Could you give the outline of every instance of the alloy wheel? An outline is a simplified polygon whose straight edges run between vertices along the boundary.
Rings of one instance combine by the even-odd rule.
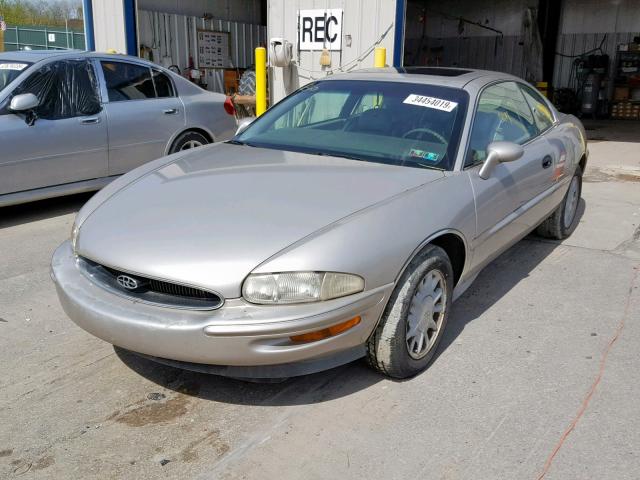
[[[199,147],[203,145],[202,143],[196,140],[190,140],[181,146],[180,151],[188,150],[191,149]]]

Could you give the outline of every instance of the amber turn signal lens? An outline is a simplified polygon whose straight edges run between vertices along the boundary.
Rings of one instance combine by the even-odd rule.
[[[335,336],[352,328],[359,324],[361,320],[360,315],[345,322],[320,330],[290,337],[293,342],[302,343],[314,342]]]

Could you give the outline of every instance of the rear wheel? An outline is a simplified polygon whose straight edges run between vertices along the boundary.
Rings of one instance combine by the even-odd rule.
[[[171,148],[169,153],[174,153],[199,147],[211,142],[202,134],[194,131],[190,131],[182,134],[175,140]]]
[[[569,236],[575,228],[578,222],[578,217],[577,213],[581,198],[582,180],[582,172],[580,167],[577,167],[573,177],[572,178],[567,192],[562,202],[549,218],[546,219],[536,230],[537,234],[546,238],[561,240]]]
[[[429,246],[411,262],[392,295],[380,323],[370,338],[367,347],[368,351],[367,356],[369,364],[378,371],[393,378],[405,378],[413,376],[424,370],[433,358],[444,331],[452,302],[453,272],[450,260],[444,250],[436,246]]]

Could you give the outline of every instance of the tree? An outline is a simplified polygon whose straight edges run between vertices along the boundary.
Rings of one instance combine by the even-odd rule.
[[[81,0],[0,0],[0,16],[3,16],[6,23],[12,25],[36,25],[63,26],[67,21],[82,19],[82,5]]]

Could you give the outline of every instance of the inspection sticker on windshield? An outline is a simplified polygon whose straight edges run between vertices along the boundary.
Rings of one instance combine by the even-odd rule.
[[[25,69],[28,65],[27,64],[19,63],[0,63],[0,70],[6,70],[21,71]]]
[[[409,153],[409,156],[415,158],[419,158],[432,162],[437,162],[439,158],[439,156],[437,153],[424,151],[422,150],[415,149],[411,149]]]
[[[415,94],[410,94],[402,103],[413,105],[425,107],[439,110],[449,112],[451,112],[459,103],[443,99]]]

